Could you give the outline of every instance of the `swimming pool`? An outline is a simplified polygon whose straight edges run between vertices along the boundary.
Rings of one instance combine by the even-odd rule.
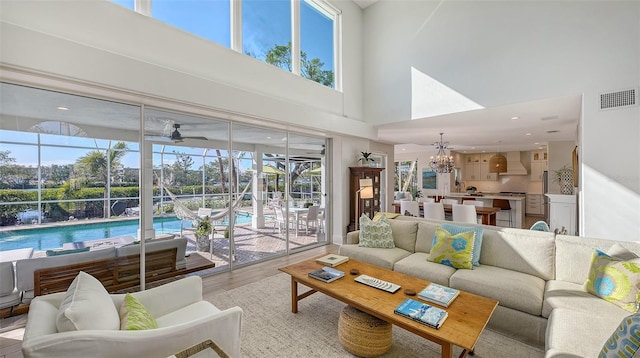
[[[136,237],[139,223],[138,219],[128,220],[48,227],[0,232],[0,251],[5,251],[23,248],[32,248],[36,251],[46,250],[60,248],[66,243],[77,242],[129,235]],[[157,234],[175,233],[180,231],[180,219],[173,217],[167,217],[163,218],[154,218],[153,226]],[[251,216],[247,212],[242,215],[237,215],[236,224],[251,223]],[[191,223],[185,221],[184,227],[191,227]]]

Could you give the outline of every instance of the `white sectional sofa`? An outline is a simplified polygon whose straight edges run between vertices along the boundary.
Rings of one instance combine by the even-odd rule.
[[[625,317],[632,313],[587,292],[582,288],[589,273],[592,254],[596,248],[605,251],[617,243],[636,254],[640,254],[640,243],[557,235],[553,233],[470,224],[453,223],[465,226],[481,226],[484,230],[479,263],[473,270],[457,269],[437,263],[427,261],[436,229],[442,222],[412,217],[398,216],[390,221],[396,248],[391,249],[358,247],[359,231],[347,233],[347,243],[340,247],[339,254],[434,282],[498,300],[499,305],[489,323],[490,328],[530,344],[546,347],[546,357],[596,357],[607,340]]]
[[[140,253],[140,243],[134,243],[117,248],[113,246],[90,251],[64,254],[53,256],[41,257],[25,259],[16,261],[16,287],[18,291],[22,293],[22,303],[27,304],[34,298],[34,273],[36,270],[55,267],[89,262],[136,254]],[[176,269],[181,269],[186,267],[186,261],[185,256],[187,243],[187,239],[183,238],[181,239],[163,239],[151,240],[145,243],[146,252],[150,252],[177,247]]]

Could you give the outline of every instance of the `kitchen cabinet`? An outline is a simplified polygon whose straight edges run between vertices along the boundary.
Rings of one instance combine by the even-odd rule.
[[[552,231],[558,230],[559,233],[566,229],[566,235],[577,235],[577,212],[576,195],[545,194],[549,199],[549,206],[550,210],[549,225]]]
[[[381,211],[381,202],[380,198],[381,194],[381,173],[385,168],[369,167],[350,167],[350,222],[346,231],[350,232],[355,230],[355,220],[358,220],[363,213],[372,219],[376,213]],[[356,194],[360,188],[360,179],[371,179],[373,187],[373,198],[369,199],[363,199],[358,195],[357,217],[355,212],[356,208]]]
[[[531,168],[530,181],[542,181],[543,177],[543,173],[547,168],[547,151],[531,151]]]
[[[497,173],[489,173],[489,160],[492,154],[475,154],[466,156],[465,171],[464,179],[467,181],[493,181],[497,180]]]
[[[543,216],[544,214],[543,199],[542,194],[526,194],[526,214],[528,215]]]

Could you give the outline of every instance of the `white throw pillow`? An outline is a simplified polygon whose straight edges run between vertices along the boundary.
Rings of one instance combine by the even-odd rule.
[[[110,296],[100,281],[85,272],[80,272],[76,277],[68,289],[66,295],[59,308],[56,318],[56,324],[58,332],[82,330],[120,330],[120,321],[118,312]]]

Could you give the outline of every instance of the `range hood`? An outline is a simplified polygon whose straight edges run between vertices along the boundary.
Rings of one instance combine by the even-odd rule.
[[[527,170],[520,161],[520,152],[506,152],[507,164],[507,172],[500,173],[500,175],[526,175],[528,174]]]

